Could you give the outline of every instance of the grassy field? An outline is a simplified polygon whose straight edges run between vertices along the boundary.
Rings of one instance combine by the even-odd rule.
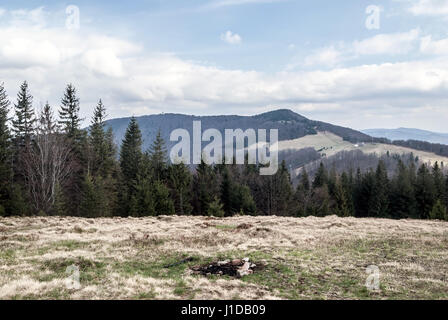
[[[448,222],[431,221],[340,218],[333,216],[323,218],[239,217],[221,219],[198,217],[163,217],[153,218],[134,218],[92,219],[48,217],[26,218],[0,218],[0,299],[448,299]],[[219,260],[249,257],[255,264],[266,265],[252,274],[239,279],[222,276],[205,276],[191,274],[190,267]],[[380,290],[369,291],[365,285],[368,275],[365,268],[370,265],[378,266],[380,273]],[[80,269],[80,288],[74,289],[66,286],[67,268],[73,265]],[[191,257],[190,262],[167,266]]]
[[[329,132],[320,132],[315,135],[309,135],[298,139],[282,141],[279,142],[279,150],[286,150],[290,149],[294,150],[298,150],[309,147],[313,147],[317,150],[321,150],[320,153],[325,153],[327,157],[334,155],[342,151],[349,151],[360,150],[367,154],[385,155],[388,151],[391,154],[408,154],[413,153],[414,155],[419,157],[422,162],[434,164],[437,161],[447,163],[448,159],[447,157],[440,156],[430,152],[421,151],[399,146],[376,143],[367,143],[356,146],[348,141],[345,141],[340,137]]]

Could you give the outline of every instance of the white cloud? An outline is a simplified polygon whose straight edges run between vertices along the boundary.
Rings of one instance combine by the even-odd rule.
[[[208,9],[220,8],[221,7],[236,6],[250,4],[271,3],[282,2],[288,0],[220,0],[216,1],[212,1],[203,6],[203,8]]]
[[[9,22],[11,26],[23,26],[27,25],[40,26],[45,26],[49,15],[47,11],[45,11],[44,7],[40,7],[30,10],[22,9],[10,11],[11,18],[10,22]]]
[[[232,31],[228,31],[222,34],[221,35],[221,40],[225,41],[226,43],[234,45],[237,44],[239,44],[243,41],[242,40],[241,36],[235,33],[230,32]]]
[[[421,39],[420,50],[422,53],[427,54],[444,55],[448,54],[448,38],[443,39],[439,40],[432,40],[432,36],[428,35],[430,36],[426,36]]]
[[[436,16],[443,15],[448,15],[448,0],[411,0],[411,5],[408,10],[413,14],[417,16],[422,15]]]
[[[333,118],[340,124],[369,127],[370,115],[375,112],[385,115],[409,115],[411,110],[431,106],[439,110],[445,105],[443,100],[448,93],[448,57],[444,55],[431,57],[427,60],[377,64],[332,69],[324,71],[308,71],[267,73],[252,71],[232,70],[209,66],[179,58],[174,55],[144,51],[140,45],[114,37],[94,33],[84,34],[63,29],[23,26],[0,27],[0,78],[0,82],[4,82],[12,99],[22,80],[28,80],[37,105],[49,100],[52,105],[58,107],[66,83],[73,82],[78,89],[81,99],[81,109],[84,117],[89,117],[98,98],[103,98],[111,117],[147,114],[161,111],[210,114],[232,113],[249,114],[260,111],[264,106],[297,107],[297,111],[307,112],[309,116],[319,115],[318,119]],[[335,47],[320,55],[321,61],[335,63],[339,58]],[[440,116],[432,120],[435,126],[446,126],[448,116],[440,112]]]
[[[2,8],[0,8],[0,17],[4,15],[6,12],[6,10]]]
[[[338,50],[333,47],[335,46],[326,47],[318,50],[313,53],[313,54],[306,57],[305,58],[303,65],[306,67],[314,66],[318,66],[333,67],[340,63],[344,55]]]
[[[354,41],[351,43],[339,43],[337,47],[333,46],[329,46],[317,49],[311,54],[303,58],[299,57],[295,57],[292,62],[286,68],[286,70],[292,70],[298,67],[302,67],[333,68],[339,66],[344,62],[354,60],[363,56],[382,55],[402,55],[407,54],[414,50],[418,49],[419,42],[421,33],[419,29],[414,29],[407,32],[386,34],[379,34],[375,36],[358,41]]]
[[[353,44],[353,49],[355,54],[360,55],[378,55],[382,54],[389,55],[406,54],[413,50],[416,45],[420,35],[419,29],[414,29],[410,31],[402,33],[382,34],[376,35],[376,36],[359,41],[355,41]]]

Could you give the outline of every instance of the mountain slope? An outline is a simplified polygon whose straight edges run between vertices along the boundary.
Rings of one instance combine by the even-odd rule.
[[[362,132],[369,135],[373,137],[382,138],[386,138],[390,140],[413,140],[424,141],[432,143],[448,144],[448,133],[441,133],[411,128],[400,128],[396,129],[370,129],[362,130]]]
[[[203,131],[210,128],[216,128],[224,135],[224,129],[241,129],[245,130],[250,128],[257,129],[279,129],[279,141],[291,140],[310,135],[315,135],[320,131],[327,131],[337,135],[350,142],[370,141],[371,137],[361,132],[323,122],[310,120],[290,110],[283,109],[252,116],[238,116],[234,115],[224,116],[197,116],[178,114],[162,114],[137,117],[144,141],[143,146],[144,150],[148,149],[152,142],[155,138],[159,129],[161,130],[162,136],[167,143],[168,149],[177,142],[169,142],[170,134],[173,130],[180,128],[188,130],[192,137],[192,131],[193,121],[201,121]],[[130,120],[130,118],[122,118],[107,121],[107,125],[113,129],[115,137],[115,142],[120,145]]]

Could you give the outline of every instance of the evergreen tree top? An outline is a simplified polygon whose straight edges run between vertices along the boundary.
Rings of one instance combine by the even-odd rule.
[[[36,121],[34,110],[32,104],[33,98],[29,92],[28,83],[25,81],[21,84],[19,92],[17,96],[17,103],[14,105],[15,109],[15,118],[12,123],[13,123],[13,129],[17,137],[22,140],[29,140],[34,130],[34,125]]]
[[[150,148],[149,153],[151,156],[151,160],[158,163],[166,162],[167,158],[167,150],[165,146],[165,142],[161,135],[161,133],[160,128],[157,135],[157,136]]]
[[[8,117],[10,102],[9,100],[3,83],[0,83],[0,123],[6,123],[6,122],[8,119]]]
[[[59,112],[60,120],[59,122],[63,127],[66,132],[71,139],[77,136],[80,130],[80,125],[82,120],[79,116],[80,107],[79,104],[79,100],[77,96],[75,87],[71,84],[68,84],[64,93],[61,103],[61,108]]]
[[[104,126],[104,123],[107,116],[106,113],[106,109],[101,99],[100,99],[97,105],[94,110],[94,114],[92,120],[92,126],[97,125]]]

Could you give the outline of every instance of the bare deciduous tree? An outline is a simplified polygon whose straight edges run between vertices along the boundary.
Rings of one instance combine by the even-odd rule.
[[[69,182],[74,163],[70,144],[66,144],[66,139],[55,122],[51,108],[47,103],[44,108],[40,113],[36,129],[36,133],[31,148],[24,156],[24,170],[28,184],[33,207],[38,212],[50,213],[57,199],[58,193],[58,189],[62,188]]]

